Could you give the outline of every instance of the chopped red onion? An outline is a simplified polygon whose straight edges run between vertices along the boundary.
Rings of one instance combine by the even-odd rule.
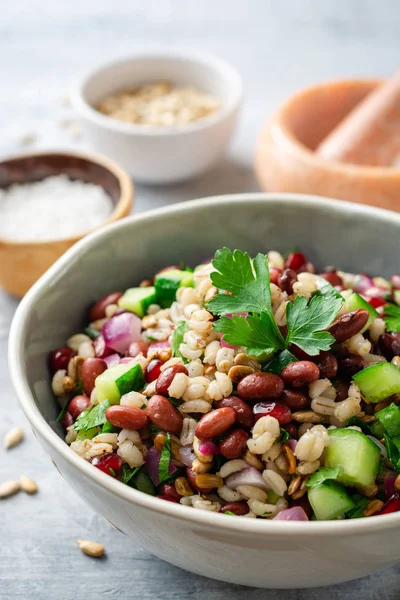
[[[355,277],[355,281],[353,283],[354,288],[353,286],[354,291],[360,294],[365,294],[370,288],[374,287],[374,283],[372,279],[372,278],[367,275],[363,274],[362,274]]]
[[[293,453],[297,445],[297,440],[291,438],[286,442],[288,446],[289,446]]]
[[[141,319],[137,316],[129,312],[125,312],[110,319],[105,323],[102,329],[102,333],[107,347],[111,348],[120,353],[124,353],[129,348],[130,344],[140,339],[141,329]]]
[[[119,364],[120,360],[120,358],[119,354],[115,353],[105,357],[104,359],[107,365],[107,368],[110,368],[115,366]]]
[[[208,455],[214,455],[219,454],[219,450],[217,445],[210,441],[204,441],[199,445],[199,449],[201,453]]]
[[[308,517],[303,508],[299,506],[296,506],[291,508],[281,511],[275,516],[273,520],[292,521],[309,521]]]
[[[163,340],[165,341],[160,341],[154,342],[149,345],[148,352],[148,353],[152,352],[150,351],[156,349],[161,349],[170,348],[170,344],[169,340]]]
[[[131,357],[124,357],[119,360],[120,365],[121,364],[128,364],[132,362],[135,362],[135,358]]]
[[[181,447],[179,450],[179,454],[183,464],[186,466],[191,467],[193,462],[196,457],[194,451],[191,446],[187,446],[185,447]]]
[[[161,454],[153,445],[149,450],[145,458],[145,462],[148,474],[154,485],[157,486],[159,485],[159,465]],[[177,469],[176,465],[170,460],[169,469],[169,474],[172,475]]]
[[[257,487],[267,491],[268,488],[266,482],[259,471],[254,467],[249,466],[249,467],[242,470],[234,473],[225,480],[225,484],[231,489],[235,489],[241,485],[249,485]]]

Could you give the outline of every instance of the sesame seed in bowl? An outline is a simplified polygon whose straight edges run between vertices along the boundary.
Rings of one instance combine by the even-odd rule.
[[[153,184],[170,183],[185,180],[200,175],[213,167],[225,154],[234,131],[242,101],[242,82],[240,76],[234,68],[218,58],[166,51],[159,53],[140,53],[126,59],[102,66],[85,77],[72,93],[72,103],[82,123],[86,137],[97,151],[106,153],[124,167],[136,181]]]

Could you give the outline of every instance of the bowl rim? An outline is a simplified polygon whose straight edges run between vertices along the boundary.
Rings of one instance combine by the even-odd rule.
[[[249,201],[257,201],[261,203],[276,202],[287,204],[295,202],[309,209],[323,205],[340,212],[369,215],[373,219],[379,218],[398,222],[400,229],[400,214],[378,208],[337,200],[303,194],[265,193],[243,193],[202,198],[145,212],[114,223],[93,233],[80,241],[70,249],[35,283],[22,300],[14,316],[10,330],[8,357],[11,380],[22,409],[34,429],[47,444],[51,448],[61,456],[63,460],[87,478],[87,485],[94,484],[130,503],[169,517],[200,526],[208,526],[217,530],[262,536],[270,534],[278,534],[285,537],[294,535],[302,537],[315,536],[342,536],[348,534],[366,534],[386,530],[400,525],[400,513],[351,520],[333,521],[312,521],[304,522],[249,519],[229,519],[224,515],[192,508],[165,501],[138,491],[106,475],[75,454],[65,442],[50,426],[40,412],[30,391],[24,372],[24,337],[30,313],[36,302],[46,291],[54,277],[66,267],[73,259],[99,243],[101,239],[131,225],[150,220],[155,216],[184,213],[198,207],[209,209],[216,205],[229,206]]]
[[[113,160],[99,153],[79,152],[60,150],[44,150],[42,151],[21,153],[13,154],[1,159],[0,163],[0,167],[5,163],[32,158],[59,156],[67,158],[71,157],[85,160],[101,167],[116,177],[119,185],[119,197],[107,219],[95,227],[82,232],[76,235],[67,237],[59,237],[47,240],[15,240],[11,238],[0,236],[0,243],[8,246],[17,247],[29,246],[30,247],[51,247],[55,244],[64,243],[72,243],[77,241],[97,230],[120,219],[130,213],[135,195],[135,190],[133,182],[128,173]],[[58,173],[63,175],[63,170]]]
[[[287,124],[287,113],[294,107],[295,103],[305,95],[314,93],[325,87],[333,88],[344,83],[354,84],[377,85],[383,82],[383,78],[349,78],[327,80],[314,85],[305,87],[288,97],[278,108],[266,124],[266,128],[271,128],[271,132],[274,137],[280,138],[282,142],[288,144],[294,154],[314,168],[328,169],[340,176],[344,174],[355,177],[362,177],[368,179],[392,179],[397,182],[400,176],[400,168],[393,166],[377,166],[359,165],[326,159],[318,155],[297,139]],[[263,127],[260,136],[262,138],[265,127]]]
[[[87,72],[70,91],[71,104],[82,117],[102,128],[128,135],[153,138],[188,135],[197,131],[209,129],[226,119],[240,107],[243,101],[243,81],[237,69],[225,60],[207,53],[196,53],[191,51],[185,52],[181,50],[161,49],[138,51],[130,55],[99,64]],[[205,68],[217,70],[221,78],[231,80],[235,89],[231,99],[215,113],[183,126],[156,127],[134,124],[114,119],[99,112],[86,100],[84,88],[92,78],[100,75],[104,71],[115,68],[123,64],[127,64],[147,59],[160,60],[180,60],[187,63],[199,63]]]

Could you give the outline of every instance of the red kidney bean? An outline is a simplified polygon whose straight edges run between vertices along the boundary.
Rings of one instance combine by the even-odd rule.
[[[74,351],[67,347],[62,348],[49,352],[48,362],[50,371],[52,375],[58,370],[63,369],[67,369],[70,359],[75,355]]]
[[[161,361],[156,359],[152,359],[147,365],[144,373],[145,381],[148,383],[157,380],[161,373],[161,368],[164,363]]]
[[[176,503],[178,503],[178,500],[172,497],[167,495],[160,494],[156,496],[158,497],[157,498],[171,502]]]
[[[173,365],[163,370],[160,375],[157,379],[156,385],[156,389],[157,393],[164,396],[168,396],[168,389],[173,381],[174,377],[177,373],[183,373],[187,375],[188,372],[185,366],[181,364]]]
[[[135,407],[120,405],[114,405],[107,408],[105,415],[107,420],[114,426],[122,429],[135,430],[141,429],[147,425],[149,421],[148,417],[142,409]]]
[[[212,492],[212,488],[202,488],[197,485],[196,482],[197,473],[195,473],[190,467],[186,467],[186,475],[192,489],[199,492],[203,494],[208,494]]]
[[[67,411],[64,415],[61,421],[61,422],[65,429],[67,429],[67,427],[69,427],[73,424],[74,420],[71,414]]]
[[[286,268],[292,269],[298,273],[305,269],[307,265],[307,259],[303,253],[297,252],[289,253],[286,259],[285,264]]]
[[[220,454],[226,458],[231,459],[236,459],[241,457],[244,453],[247,447],[247,441],[249,438],[248,434],[242,429],[237,429],[228,433],[226,437],[219,443],[219,448]]]
[[[348,397],[349,383],[346,382],[340,379],[337,381],[336,390],[337,391],[336,402],[338,402],[344,400]]]
[[[279,376],[269,373],[255,372],[244,377],[239,383],[237,387],[237,390],[239,397],[245,400],[272,399],[279,398],[284,388],[283,380]]]
[[[83,389],[88,396],[90,396],[95,386],[95,381],[97,377],[107,369],[107,363],[103,359],[99,358],[94,358],[90,357],[85,359],[82,365],[82,371],[81,373]]]
[[[364,368],[364,361],[362,357],[357,355],[352,355],[343,359],[339,359],[338,364],[338,371],[340,375],[347,378],[351,378],[355,374]]]
[[[255,419],[257,421],[262,417],[266,416],[270,416],[276,418],[281,425],[289,423],[292,419],[292,415],[289,407],[280,403],[272,401],[266,402],[266,401],[255,404],[253,408]]]
[[[168,399],[161,395],[153,395],[148,401],[146,412],[149,418],[154,425],[163,431],[178,434],[182,430],[183,418],[179,412],[168,400]]]
[[[272,283],[278,286],[279,286],[280,277],[282,273],[283,272],[279,269],[274,267],[270,267],[269,269],[270,279],[270,283]]]
[[[286,430],[289,434],[289,436],[293,438],[294,439],[298,439],[298,430],[296,426],[292,423],[289,423],[282,426],[282,428]]]
[[[332,323],[327,330],[334,337],[337,342],[342,342],[350,338],[359,332],[366,324],[369,318],[368,310],[360,309],[359,310],[350,312],[342,316]]]
[[[254,424],[254,416],[252,410],[243,400],[236,396],[230,396],[218,401],[213,403],[216,408],[232,407],[236,412],[236,424],[249,430]]]
[[[281,289],[289,295],[293,294],[293,285],[297,282],[298,278],[297,277],[297,273],[292,269],[285,269],[282,274],[280,278],[280,282],[279,284]]]
[[[236,502],[228,502],[222,505],[219,512],[223,513],[230,512],[238,516],[241,516],[249,513],[249,509],[248,505],[246,501],[240,501]]]
[[[391,360],[394,356],[398,356],[400,353],[400,341],[397,336],[390,333],[383,333],[379,338],[378,343],[380,351],[387,360]]]
[[[289,364],[281,371],[281,376],[285,383],[293,387],[301,387],[319,379],[320,375],[320,370],[312,361],[298,361]]]
[[[83,395],[78,395],[73,398],[70,402],[68,407],[68,411],[71,415],[75,421],[81,413],[88,408],[90,404],[90,400],[87,396]]]
[[[342,278],[339,276],[335,270],[331,270],[333,271],[328,271],[322,274],[321,277],[325,279],[333,286],[342,286],[343,282]]]
[[[296,411],[302,410],[306,408],[310,405],[310,399],[307,391],[299,390],[294,390],[289,388],[284,390],[281,397],[281,401],[285,403],[291,410]]]
[[[95,321],[106,317],[105,311],[107,307],[112,304],[116,304],[123,294],[120,292],[113,292],[103,297],[94,304],[90,310],[89,317],[91,321]]]
[[[147,355],[148,347],[149,347],[147,343],[142,340],[138,340],[140,341],[134,342],[129,346],[128,352],[127,350],[126,355],[127,356],[132,357],[136,357],[137,355],[141,353],[146,357]]]
[[[320,371],[320,378],[331,378],[336,376],[338,368],[338,362],[335,356],[332,352],[324,351],[325,352],[320,352],[319,356],[315,357],[315,363],[318,367]]]
[[[197,424],[195,430],[195,435],[201,440],[208,440],[220,435],[232,426],[236,419],[236,411],[230,407],[226,407],[213,410],[202,417]]]
[[[100,456],[96,456],[91,460],[91,464],[100,470],[109,475],[113,477],[118,475],[122,465],[122,460],[118,454],[112,453],[107,453]]]
[[[174,484],[168,483],[163,483],[161,486],[161,494],[168,497],[173,499],[179,502],[181,497],[177,492],[175,488]]]

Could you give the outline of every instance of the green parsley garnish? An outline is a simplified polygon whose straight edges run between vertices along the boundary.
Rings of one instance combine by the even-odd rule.
[[[163,483],[165,481],[170,478],[169,467],[170,467],[171,451],[171,434],[168,432],[164,443],[160,458],[159,465],[159,483]]]
[[[211,274],[212,283],[219,289],[230,292],[230,294],[218,293],[206,306],[212,313],[222,316],[214,325],[214,329],[223,335],[226,342],[233,345],[246,346],[248,355],[256,355],[264,352],[272,354],[279,350],[286,350],[291,343],[296,345],[312,356],[318,355],[320,351],[329,349],[335,340],[331,334],[325,330],[334,320],[344,300],[336,291],[328,289],[313,296],[309,302],[305,296],[297,296],[294,301],[288,303],[286,310],[288,332],[285,340],[275,321],[272,311],[268,260],[265,255],[259,254],[252,261],[247,253],[237,250],[232,253],[229,249],[224,248],[217,251],[212,263],[217,271]],[[246,316],[236,313],[251,313]]]
[[[64,405],[58,416],[56,420],[57,423],[61,422],[68,410],[68,407],[72,399],[71,397]]]
[[[179,349],[182,342],[184,342],[184,335],[188,330],[188,326],[186,321],[179,321],[173,333],[171,341],[171,348],[173,357],[179,357],[183,358],[181,353]],[[188,359],[183,359],[185,363]]]
[[[121,471],[121,481],[126,484],[129,484],[133,477],[138,473],[141,468],[141,466],[139,466],[134,468],[128,467],[130,466],[126,463],[125,462],[122,466]]]
[[[236,514],[231,511],[227,510],[228,511],[224,511],[224,514],[235,516],[237,516]]]
[[[97,338],[100,334],[100,331],[97,330],[91,327],[88,327],[84,329],[84,333],[93,340]]]
[[[389,303],[384,306],[384,314],[383,318],[386,324],[386,331],[395,333],[400,332],[400,307],[395,304]]]
[[[307,487],[312,488],[317,487],[321,484],[328,480],[336,480],[340,472],[340,467],[334,467],[330,468],[328,467],[320,467],[317,471],[312,474],[306,484]]]
[[[109,473],[114,477],[116,477],[116,473],[115,473],[114,469],[110,468],[109,469]]]
[[[74,429],[77,431],[89,431],[89,430],[103,425],[106,421],[105,413],[110,404],[109,400],[104,400],[104,401],[95,406],[90,407],[81,413],[78,417],[74,425]]]
[[[264,372],[269,372],[280,376],[281,371],[289,364],[298,360],[289,350],[283,350],[280,354],[274,357],[263,369]]]
[[[279,442],[282,443],[286,442],[289,438],[290,437],[288,431],[282,428],[280,428],[280,435]]]

